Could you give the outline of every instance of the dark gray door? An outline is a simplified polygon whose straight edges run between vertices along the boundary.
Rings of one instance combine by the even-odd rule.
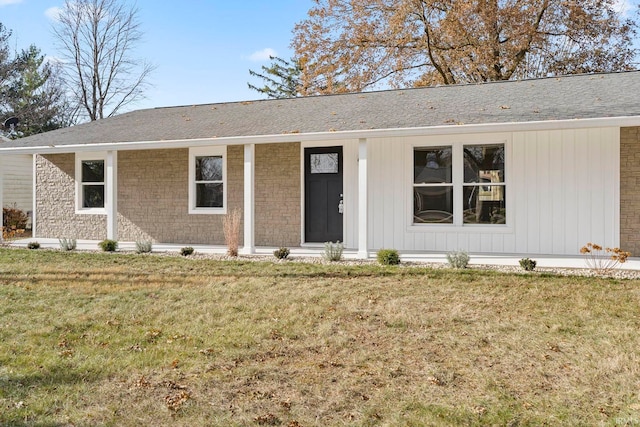
[[[305,148],[305,242],[312,242],[343,241],[343,176],[342,147],[323,147],[319,148]]]

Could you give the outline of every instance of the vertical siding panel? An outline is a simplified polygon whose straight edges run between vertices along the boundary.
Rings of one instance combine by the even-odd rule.
[[[508,252],[517,253],[523,253],[526,246],[526,224],[527,196],[525,192],[525,157],[526,143],[523,132],[513,133],[511,149],[511,163],[509,171],[511,180],[507,182],[506,197],[511,199],[513,202],[510,206],[514,212],[508,213],[511,217],[514,224],[510,224],[513,228],[513,234],[509,235],[505,249]]]
[[[577,153],[578,149],[576,139],[576,132],[573,130],[562,131],[563,139],[563,185],[565,189],[563,204],[564,227],[562,232],[564,241],[562,252],[566,254],[569,253],[577,253],[576,245],[578,245],[578,231],[579,227],[578,218],[578,191],[577,182],[579,178],[577,176]]]
[[[564,169],[563,164],[563,134],[560,130],[552,133],[550,144],[550,189],[551,195],[550,199],[551,203],[551,207],[550,214],[552,218],[551,235],[552,244],[550,253],[557,254],[562,253],[564,242],[563,235],[564,229],[564,215],[562,209],[565,186],[563,176]]]
[[[577,241],[573,243],[573,246],[580,246],[594,239],[591,228],[591,177],[589,167],[589,143],[588,130],[576,130],[576,138],[575,153],[576,161],[575,165],[576,169],[576,179],[577,209],[577,222],[578,226],[577,235]]]
[[[620,169],[619,165],[620,159],[620,133],[619,128],[608,128],[603,143],[603,152],[606,153],[606,160],[607,170],[605,176],[605,193],[606,197],[605,202],[606,209],[605,214],[606,233],[611,246],[620,247],[619,234],[619,210],[620,202],[619,198],[620,178]]]
[[[536,215],[538,217],[539,253],[552,253],[552,233],[553,227],[552,204],[553,185],[550,181],[551,169],[550,164],[551,160],[550,149],[550,141],[551,137],[550,132],[546,131],[537,133],[537,157],[538,165],[536,182],[537,184],[538,205]]]
[[[606,161],[605,157],[606,153],[602,149],[602,138],[604,133],[603,129],[594,129],[589,131],[589,174],[591,178],[590,186],[591,202],[591,209],[592,214],[590,227],[596,240],[604,245],[608,245],[605,239],[605,210],[604,183],[606,175]]]
[[[384,176],[382,172],[385,168],[384,161],[384,148],[387,143],[387,140],[379,140],[371,149],[373,156],[375,159],[375,167],[372,168],[370,176],[375,176],[374,180],[375,184],[372,188],[374,203],[374,222],[372,245],[372,250],[378,250],[383,246],[384,232]]]
[[[393,150],[394,158],[394,164],[392,182],[396,185],[393,189],[393,200],[392,204],[394,208],[394,215],[392,227],[392,248],[400,248],[404,246],[404,231],[406,228],[406,222],[407,208],[405,195],[407,191],[407,182],[404,177],[406,173],[407,163],[405,160],[406,146],[405,140],[397,139]]]
[[[526,176],[525,187],[525,194],[527,198],[526,219],[526,246],[523,251],[529,253],[539,253],[539,247],[540,236],[539,227],[539,218],[540,214],[538,198],[538,165],[537,134],[532,132],[526,134],[526,155],[525,172]]]

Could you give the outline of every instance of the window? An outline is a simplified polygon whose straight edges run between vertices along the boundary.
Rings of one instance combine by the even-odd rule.
[[[506,224],[505,144],[458,144],[443,146],[413,147],[413,224],[448,224],[461,225],[484,224]]]
[[[453,223],[453,197],[452,162],[452,147],[430,147],[428,148],[415,148],[414,153],[414,223]]]
[[[200,213],[207,214],[226,213],[226,191],[225,187],[226,173],[226,147],[203,147],[190,149],[189,162],[189,180],[190,184],[189,193],[189,212],[197,214]]]
[[[102,153],[77,153],[76,158],[76,213],[91,213],[102,214],[106,213],[105,206],[106,195],[105,190],[105,165],[106,154]]]

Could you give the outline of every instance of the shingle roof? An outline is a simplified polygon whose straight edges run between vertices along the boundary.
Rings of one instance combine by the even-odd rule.
[[[616,73],[568,76],[555,78],[422,88],[275,100],[267,100],[146,109],[0,144],[0,148],[102,143],[178,140],[220,137],[290,134],[378,129],[408,128],[466,124],[509,123],[612,117],[640,116],[640,71]]]

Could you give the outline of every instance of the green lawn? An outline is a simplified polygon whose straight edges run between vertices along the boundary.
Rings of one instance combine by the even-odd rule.
[[[288,263],[229,262],[173,257],[0,249],[0,425],[25,426],[255,425],[306,426],[349,425],[362,426],[483,425],[640,425],[640,281],[530,274],[503,274],[491,271]]]

